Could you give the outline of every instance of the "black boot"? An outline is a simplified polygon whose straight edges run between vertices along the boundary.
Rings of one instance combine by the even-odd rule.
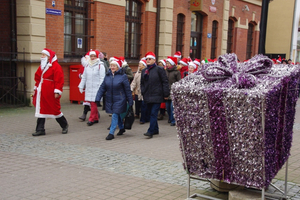
[[[123,134],[125,131],[125,129],[120,129],[118,133],[116,134],[119,135],[123,135]]]
[[[85,121],[87,113],[88,113],[89,110],[90,112],[90,106],[86,105],[84,105],[84,110],[82,116],[79,117],[80,120]]]

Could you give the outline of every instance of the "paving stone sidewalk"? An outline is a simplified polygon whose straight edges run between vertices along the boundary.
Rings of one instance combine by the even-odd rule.
[[[34,130],[35,126],[34,108],[0,109],[0,164],[0,199],[138,199],[187,199],[187,176],[182,166],[182,161],[175,127],[171,127],[166,120],[159,121],[160,134],[148,140],[142,135],[147,129],[149,124],[140,125],[136,119],[132,130],[127,130],[123,136],[117,136],[111,141],[105,141],[111,119],[104,111],[100,111],[101,115],[100,123],[89,127],[78,119],[82,112],[84,106],[73,104],[63,104],[62,109],[70,125],[69,133],[65,135],[61,134],[61,130],[55,120],[46,120],[46,136],[32,137],[31,134]],[[288,195],[293,199],[300,199],[300,150],[298,146],[300,139],[300,106],[297,104],[296,122],[294,128],[294,135],[291,156],[289,160]],[[191,185],[191,193],[195,192],[220,198],[227,199],[227,193],[219,193],[212,189],[209,183],[204,181],[192,180]],[[272,182],[280,189],[284,189],[284,181],[285,168],[283,168]],[[271,186],[267,192],[276,193]]]

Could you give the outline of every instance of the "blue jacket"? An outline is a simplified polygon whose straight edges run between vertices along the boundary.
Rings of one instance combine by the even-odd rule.
[[[128,79],[126,75],[124,74],[122,69],[120,69],[114,73],[114,76],[111,71],[111,70],[108,71],[105,77],[103,82],[100,87],[97,93],[95,102],[96,101],[100,101],[100,100],[105,93],[106,91],[106,102],[105,109],[107,113],[113,113],[120,114],[126,112],[127,108],[127,102],[129,103],[129,107],[133,105],[133,101],[130,87]]]

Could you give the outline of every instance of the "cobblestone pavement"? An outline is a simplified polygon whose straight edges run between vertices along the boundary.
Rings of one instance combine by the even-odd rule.
[[[182,159],[179,149],[179,142],[176,135],[176,129],[168,124],[166,120],[159,121],[160,134],[148,140],[142,135],[147,129],[149,124],[140,125],[136,119],[132,130],[127,130],[123,136],[115,136],[115,140],[109,141],[105,140],[111,119],[104,111],[100,111],[101,115],[100,123],[89,127],[83,122],[79,122],[78,118],[83,110],[83,106],[75,104],[63,104],[62,109],[70,125],[69,133],[65,135],[61,134],[61,130],[54,119],[46,120],[46,136],[31,137],[35,127],[34,108],[30,107],[0,110],[0,199],[138,199],[186,199],[187,193],[187,176],[182,166]],[[288,171],[288,195],[293,199],[300,199],[300,150],[298,146],[300,139],[300,107],[298,103],[297,109],[293,143]],[[196,180],[191,181],[191,193],[199,193],[209,195],[223,199],[227,199],[228,194],[217,192],[211,188],[208,182]],[[285,167],[277,175],[273,182],[279,188],[284,189],[284,183]],[[271,186],[267,192],[278,193]]]

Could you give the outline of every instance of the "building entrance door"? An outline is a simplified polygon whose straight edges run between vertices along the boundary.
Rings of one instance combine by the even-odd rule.
[[[196,12],[192,12],[191,21],[191,29],[190,48],[190,57],[191,59],[195,59],[196,58],[201,59],[201,55],[202,37],[202,30],[203,18],[201,14]]]

